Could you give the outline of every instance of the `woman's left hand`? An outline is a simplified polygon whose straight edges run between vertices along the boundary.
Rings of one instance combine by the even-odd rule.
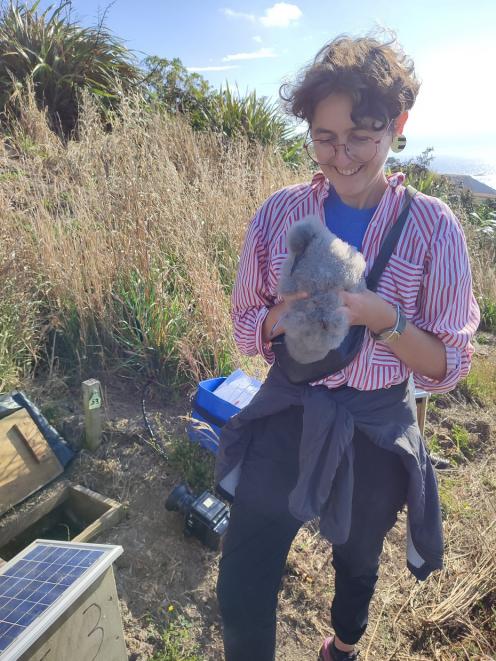
[[[417,327],[413,324],[408,322],[402,340],[398,340],[392,343],[391,350],[400,360],[412,370],[437,381],[444,379],[447,372],[447,363],[446,350],[442,341],[436,336]],[[395,325],[397,312],[395,306],[390,304],[373,291],[366,290],[358,293],[340,292],[344,305],[340,308],[347,316],[350,325],[364,325],[375,334]]]
[[[396,308],[374,292],[367,289],[364,291],[355,293],[343,291],[340,292],[342,298],[343,304],[342,308],[347,316],[350,325],[365,325],[372,331],[376,333],[394,325],[396,320]]]

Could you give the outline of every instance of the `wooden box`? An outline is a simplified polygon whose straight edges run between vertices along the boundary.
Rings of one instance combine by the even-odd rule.
[[[79,485],[74,485],[63,481],[46,499],[34,506],[4,517],[0,521],[0,557],[6,560],[10,559],[35,539],[41,537],[59,539],[67,541],[83,542],[91,540],[101,532],[117,524],[124,517],[124,509],[120,503]],[[57,531],[57,521],[61,521],[61,529]],[[46,534],[48,530],[53,530],[55,535]]]

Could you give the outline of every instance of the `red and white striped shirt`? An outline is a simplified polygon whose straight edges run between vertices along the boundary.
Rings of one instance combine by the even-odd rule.
[[[434,333],[445,345],[447,361],[447,376],[439,381],[414,373],[415,386],[431,392],[446,392],[454,388],[458,381],[468,374],[474,349],[471,342],[480,320],[480,312],[472,291],[472,279],[465,237],[459,222],[448,206],[439,199],[418,193],[412,203],[409,216],[399,241],[381,277],[377,291],[380,296],[391,303],[400,305],[408,319],[419,328]],[[293,185],[275,192],[261,206],[252,220],[246,236],[232,297],[232,314],[235,341],[240,351],[247,355],[262,354],[270,365],[275,357],[269,345],[262,342],[262,325],[270,307],[281,300],[276,293],[280,268],[287,254],[286,236],[291,225],[309,215],[318,215],[325,225],[324,201],[328,194],[329,182],[320,171],[309,183]],[[346,384],[361,391],[388,387],[403,382],[412,372],[383,342],[375,342],[367,330],[361,351],[346,368],[315,383],[334,388]],[[388,178],[388,186],[367,228],[363,241],[362,250],[367,263],[366,274],[372,266],[387,232],[398,216],[404,202],[404,174],[398,173]]]

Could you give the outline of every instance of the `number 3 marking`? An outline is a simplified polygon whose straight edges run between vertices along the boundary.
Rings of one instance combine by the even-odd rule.
[[[95,661],[98,656],[102,646],[104,638],[104,631],[103,627],[99,626],[99,624],[101,617],[101,608],[97,603],[93,603],[83,611],[83,616],[93,607],[97,608],[98,613],[98,617],[95,625],[88,634],[88,638],[97,632],[101,632],[101,638],[98,649],[95,655],[91,661]]]

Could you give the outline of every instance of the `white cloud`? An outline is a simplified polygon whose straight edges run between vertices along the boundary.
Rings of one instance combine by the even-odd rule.
[[[193,72],[201,72],[218,71],[222,71],[239,68],[235,65],[222,65],[220,66],[209,66],[191,67],[187,67],[187,70]]]
[[[256,22],[256,15],[240,12],[238,12],[228,8],[226,8],[221,11],[228,17],[233,18],[247,20],[251,22]]]
[[[297,5],[287,3],[283,2],[279,2],[266,9],[264,15],[257,17],[256,15],[243,12],[236,11],[229,8],[225,8],[221,10],[224,15],[230,18],[246,20],[252,23],[259,23],[265,27],[280,27],[284,28],[289,27],[291,23],[298,21],[302,17],[303,13]],[[260,41],[261,37],[254,37],[255,41]]]
[[[258,43],[262,43],[262,37],[258,35],[254,36],[253,35],[253,40]]]
[[[260,17],[260,22],[266,27],[288,27],[293,22],[298,20],[303,15],[302,12],[297,5],[280,2],[267,9],[264,16]]]
[[[225,62],[244,60],[248,60],[277,57],[275,53],[274,53],[272,48],[267,48],[265,47],[250,53],[240,53],[228,55],[221,59]]]

